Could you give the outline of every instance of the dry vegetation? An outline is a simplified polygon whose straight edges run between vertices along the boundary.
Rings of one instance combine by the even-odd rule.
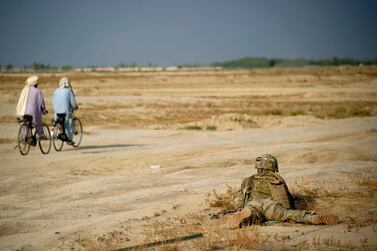
[[[202,233],[203,237],[184,243],[177,243],[166,245],[156,248],[158,250],[211,250],[232,249],[236,250],[243,249],[264,249],[267,237],[259,232],[257,227],[251,227],[247,229],[242,229],[234,231],[230,231],[224,227],[223,222],[224,218],[217,221],[212,220],[208,220],[208,216],[203,211],[202,214],[194,214],[188,215],[183,218],[170,218],[165,222],[153,221],[150,225],[146,225],[145,240],[147,242],[170,239],[179,236],[185,236],[194,233]]]
[[[233,114],[249,116],[251,121],[243,123],[241,127],[264,127],[270,124],[255,122],[256,117],[271,116],[277,119],[284,116],[295,116],[310,115],[319,118],[342,118],[360,116],[373,116],[377,114],[377,92],[370,88],[376,80],[377,72],[376,67],[359,67],[343,68],[332,68],[284,69],[227,71],[138,73],[67,73],[73,82],[73,86],[80,105],[78,114],[86,125],[109,125],[126,128],[152,128],[156,129],[177,128],[198,130],[203,129],[211,130],[222,129],[211,123],[199,124],[195,123],[218,116]],[[27,75],[17,74],[1,74],[0,79],[0,95],[10,97],[6,102],[14,105]],[[63,73],[47,74],[40,73],[41,81],[40,87],[47,98],[48,107],[54,89]],[[2,122],[13,122],[13,117],[4,113],[0,118]],[[354,89],[362,83],[363,88]]]
[[[377,174],[373,168],[370,168],[356,173],[350,174],[337,181],[338,185],[334,188],[323,182],[315,182],[306,177],[301,178],[293,184],[292,189],[294,196],[299,199],[298,202],[299,207],[305,207],[309,210],[322,211],[330,211],[334,209],[332,205],[336,205],[339,212],[347,212],[348,214],[339,215],[342,221],[348,225],[348,228],[352,228],[373,225],[377,224]],[[369,208],[368,212],[364,215],[365,207]]]
[[[320,68],[184,72],[66,73],[71,79],[80,107],[77,114],[83,122],[86,140],[80,150],[72,151],[67,147],[63,152],[42,156],[36,150],[23,159],[12,148],[16,140],[7,134],[15,124],[14,110],[19,93],[28,74],[8,73],[0,75],[0,124],[4,129],[0,142],[4,166],[1,170],[1,212],[0,239],[9,246],[16,246],[12,238],[27,243],[24,250],[33,249],[29,244],[37,236],[42,243],[40,247],[81,250],[108,250],[184,236],[194,233],[204,233],[203,238],[157,246],[154,250],[243,250],[248,249],[271,250],[373,250],[369,240],[361,239],[360,243],[343,241],[332,235],[338,231],[355,233],[369,227],[377,233],[377,179],[375,168],[365,168],[376,164],[372,149],[377,130],[369,118],[349,120],[356,125],[348,126],[332,119],[377,116],[377,67]],[[292,181],[288,186],[296,198],[296,208],[336,213],[343,224],[325,236],[318,235],[325,228],[289,223],[277,224],[273,226],[255,226],[234,230],[225,229],[223,224],[227,216],[224,212],[234,209],[234,198],[240,184],[236,184],[254,162],[251,157],[263,150],[277,153],[284,166],[298,168],[289,170]],[[40,87],[45,96],[50,115],[43,121],[49,124],[51,117],[51,96],[62,74],[40,73],[41,81]],[[49,231],[55,231],[56,227],[67,231],[53,234],[54,240],[42,237]],[[296,130],[286,127],[303,127],[304,136],[296,135]],[[211,190],[229,182],[235,182],[220,191]],[[343,130],[339,135],[331,124],[342,125]],[[328,162],[332,165],[331,172],[321,168]],[[118,219],[124,219],[126,228],[119,228]],[[167,129],[167,131],[143,131],[134,129]],[[167,207],[180,202],[185,208]],[[150,166],[159,163],[159,170],[151,170]],[[18,224],[22,220],[29,221],[31,225]],[[345,172],[341,167],[345,163],[350,167]],[[211,219],[212,213],[218,213],[218,219]],[[98,223],[103,229],[91,229]],[[167,210],[153,214],[154,209]],[[329,175],[322,179],[314,175]],[[323,127],[309,128],[323,123]],[[250,130],[244,128],[268,128]]]
[[[348,232],[352,229],[368,226],[373,226],[373,231],[377,233],[377,229],[375,226],[377,223],[377,175],[373,169],[364,170],[345,177],[339,181],[339,186],[334,188],[323,182],[313,181],[308,177],[303,177],[296,181],[291,187],[291,191],[295,199],[296,208],[324,212],[331,212],[331,208],[327,205],[333,205],[334,200],[337,200],[337,211],[349,212],[349,215],[339,215],[341,219],[348,227]],[[296,245],[296,250],[358,250],[360,247],[364,250],[374,250],[375,246],[368,245],[368,239],[360,240],[360,245],[356,245],[349,242],[342,241],[333,237],[327,238],[321,237],[317,237],[310,240],[302,241]],[[218,212],[223,212],[234,209],[234,199],[238,188],[228,186],[224,193],[219,193],[214,190],[207,194],[206,202],[209,207],[215,208]],[[270,244],[280,240],[281,241],[275,245],[279,246],[279,250],[289,250],[292,248],[285,245],[283,239],[277,235],[272,238],[264,236],[260,243],[267,240]],[[363,212],[366,203],[371,210],[365,215]],[[231,243],[227,246],[235,247]],[[248,230],[253,232],[256,228]],[[350,205],[349,200],[353,201]],[[248,243],[247,239],[244,244]]]
[[[220,219],[211,221],[206,213],[209,211],[205,211],[200,214],[192,214],[182,218],[170,218],[166,222],[154,221],[146,225],[145,242],[150,242],[169,239],[179,236],[183,236],[195,233],[204,233],[204,238],[191,241],[185,244],[179,243],[164,245],[160,247],[156,247],[155,250],[185,250],[189,249],[202,250],[211,250],[224,249],[237,250],[248,249],[259,250],[270,249],[273,247],[277,250],[291,250],[293,246],[288,246],[285,241],[291,237],[283,235],[268,236],[259,230],[264,227],[253,226],[237,230],[229,230],[224,227],[224,215],[220,213]],[[349,198],[355,200],[354,207],[363,203],[372,203],[370,208],[376,208],[377,196],[376,198],[377,175],[369,170],[363,170],[360,176],[350,175],[347,181],[357,185],[355,190],[347,189],[343,187],[335,191],[322,182],[313,182],[307,177],[301,179],[294,184],[292,190],[295,196],[305,200],[305,205],[307,210],[321,210],[320,204],[330,200],[342,198],[343,200]],[[361,240],[359,245],[352,244],[351,242],[337,239],[334,237],[323,237],[317,236],[312,239],[300,242],[295,245],[295,250],[358,250],[361,248],[364,250],[374,250],[375,246],[369,245],[367,239]],[[234,209],[234,200],[237,189],[236,187],[227,186],[227,188],[222,194],[214,190],[208,194],[205,202],[209,207],[221,212]],[[376,224],[377,214],[375,214],[363,219],[354,219],[345,215],[340,216],[349,227],[348,229]],[[344,205],[338,204],[339,207],[346,207],[346,211],[351,209]]]
[[[219,208],[225,210],[232,210],[236,209],[235,206],[235,201],[236,195],[238,188],[236,187],[227,186],[227,188],[225,192],[221,194],[218,194],[215,189],[211,192],[207,194],[206,203],[211,207]]]

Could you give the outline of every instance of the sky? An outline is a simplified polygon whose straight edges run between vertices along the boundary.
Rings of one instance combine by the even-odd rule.
[[[35,62],[60,66],[66,65],[83,66],[113,66],[121,63],[130,64],[149,64],[164,66],[187,64],[206,64],[249,56],[275,58],[297,58],[320,59],[334,57],[352,57],[358,59],[377,59],[377,1],[366,0],[212,0],[65,0],[0,0],[0,64],[12,64],[19,67]]]

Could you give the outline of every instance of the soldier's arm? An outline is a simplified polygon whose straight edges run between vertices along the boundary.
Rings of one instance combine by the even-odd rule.
[[[239,189],[236,193],[234,200],[235,209],[238,209],[243,207],[244,199],[244,195],[241,189]]]

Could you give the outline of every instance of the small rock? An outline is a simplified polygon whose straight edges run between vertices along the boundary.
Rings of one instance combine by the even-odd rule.
[[[219,219],[219,214],[217,213],[211,213],[209,214],[210,218],[211,219]]]

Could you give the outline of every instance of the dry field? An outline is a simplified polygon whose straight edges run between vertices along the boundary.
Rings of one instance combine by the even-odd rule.
[[[141,72],[39,73],[41,81],[39,88],[43,91],[50,114],[44,120],[51,121],[51,97],[60,77],[66,75],[71,78],[80,108],[77,114],[83,121],[85,134],[82,145],[77,151],[66,145],[61,153],[51,150],[50,155],[42,155],[37,147],[26,156],[21,156],[15,148],[17,129],[14,113],[18,96],[28,75],[21,73],[0,73],[0,250],[108,250],[182,236],[192,233],[204,233],[204,238],[158,246],[156,250],[208,250],[215,249],[238,250],[248,249],[271,250],[377,250],[377,67],[339,67],[334,68],[275,69],[266,70]],[[314,226],[290,223],[279,223],[227,231],[222,224],[228,215],[222,215],[217,219],[210,219],[209,214],[223,210],[244,177],[253,173],[254,159],[265,152],[278,156],[281,173],[297,199],[297,207],[324,212],[332,212],[340,216],[340,224],[332,226]]]

